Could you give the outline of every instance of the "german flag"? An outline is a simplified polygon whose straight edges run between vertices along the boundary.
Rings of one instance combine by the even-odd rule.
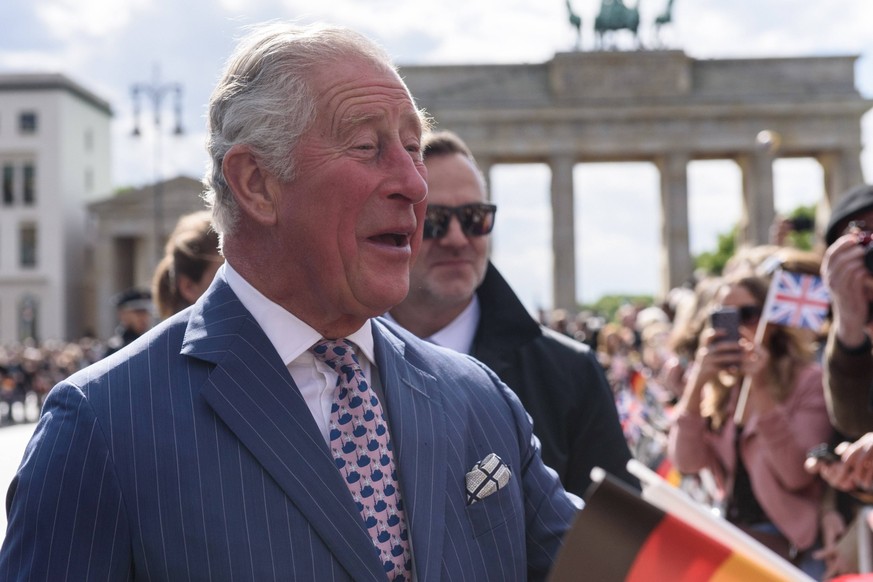
[[[797,577],[789,576],[750,556],[742,554],[718,541],[694,526],[654,506],[608,475],[602,482],[595,483],[587,496],[585,508],[579,512],[572,529],[568,534],[549,579],[550,582],[571,582],[585,580],[609,582],[774,582],[810,580],[797,569]]]

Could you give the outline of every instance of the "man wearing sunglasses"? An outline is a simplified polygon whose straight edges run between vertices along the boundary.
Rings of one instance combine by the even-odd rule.
[[[543,461],[557,472],[567,491],[583,496],[590,482],[590,468],[599,466],[636,487],[639,483],[624,468],[631,456],[619,424],[612,394],[601,367],[588,347],[540,325],[530,315],[489,259],[489,235],[494,225],[496,206],[487,202],[485,180],[466,144],[455,134],[443,131],[425,135],[423,142],[424,159],[428,174],[428,204],[420,254],[412,267],[409,295],[389,312],[391,318],[420,337],[475,357],[487,365],[516,393],[534,421],[534,431],[541,441]]]

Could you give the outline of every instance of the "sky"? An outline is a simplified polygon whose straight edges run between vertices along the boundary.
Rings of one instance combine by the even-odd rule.
[[[0,72],[61,72],[107,100],[113,109],[113,182],[117,187],[142,185],[181,174],[199,178],[205,168],[204,114],[209,94],[234,43],[250,24],[276,19],[339,24],[356,29],[382,44],[401,67],[405,64],[541,63],[574,48],[575,32],[569,24],[564,0],[442,0],[438,2],[390,0],[1,0],[0,11]],[[698,59],[856,55],[856,86],[864,97],[873,99],[873,3],[868,0],[675,0],[672,24],[662,29],[666,46]],[[659,288],[659,226],[658,173],[650,163],[578,164],[574,170],[577,256],[577,300],[591,302],[606,294],[655,294]],[[529,309],[552,308],[549,173],[544,165],[498,165],[491,171],[492,196],[499,207],[493,239],[493,259]],[[691,250],[695,254],[715,248],[717,234],[728,231],[740,217],[741,177],[733,161],[692,162],[689,167],[689,203]],[[774,170],[776,210],[785,214],[800,205],[813,204],[823,196],[821,167],[810,160],[777,160]],[[131,137],[134,120],[131,87],[139,82],[156,87],[177,83],[183,86],[182,117],[185,135],[172,136],[174,117],[169,91],[161,106],[162,131],[153,131],[154,104],[144,102],[141,138]],[[593,49],[593,22],[601,0],[570,0],[582,20],[582,50]],[[666,0],[640,0],[641,39],[651,46],[654,17],[666,7]],[[862,119],[862,165],[867,181],[873,180],[873,111]],[[629,49],[630,36],[623,34],[618,47]]]

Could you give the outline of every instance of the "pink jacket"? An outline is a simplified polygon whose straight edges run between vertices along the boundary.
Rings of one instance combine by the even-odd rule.
[[[818,521],[823,484],[820,478],[806,472],[803,466],[807,450],[830,439],[833,431],[829,420],[824,397],[821,367],[816,363],[803,368],[798,375],[796,386],[785,402],[763,415],[752,413],[742,435],[741,450],[756,498],[775,525],[800,551],[809,548],[815,541],[818,530]],[[669,456],[681,473],[695,473],[706,467],[711,470],[723,489],[736,468],[734,441],[736,430],[732,415],[740,389],[736,386],[731,396],[729,419],[718,433],[708,430],[706,422],[698,413],[685,411],[677,417],[670,431]]]

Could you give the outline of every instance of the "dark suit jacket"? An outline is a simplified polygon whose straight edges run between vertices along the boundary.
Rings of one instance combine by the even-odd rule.
[[[495,372],[517,395],[533,419],[534,431],[541,442],[543,461],[557,471],[565,488],[582,497],[591,482],[589,474],[592,467],[598,466],[639,489],[639,481],[627,472],[626,465],[631,456],[620,426],[613,396],[602,367],[589,347],[539,324],[532,318],[495,267],[489,263],[485,278],[477,291],[481,314],[471,353]]]
[[[8,530],[0,555],[0,580],[17,580],[385,580],[377,554],[323,438],[283,362],[255,321],[220,275],[197,305],[171,318],[123,350],[72,376],[52,390],[7,498]],[[418,580],[510,580],[543,579],[575,512],[554,473],[543,466],[522,406],[494,374],[472,359],[436,348],[376,321],[374,325],[375,349],[394,444]],[[498,453],[514,473],[508,486],[471,507],[465,504],[465,474],[490,452]]]

